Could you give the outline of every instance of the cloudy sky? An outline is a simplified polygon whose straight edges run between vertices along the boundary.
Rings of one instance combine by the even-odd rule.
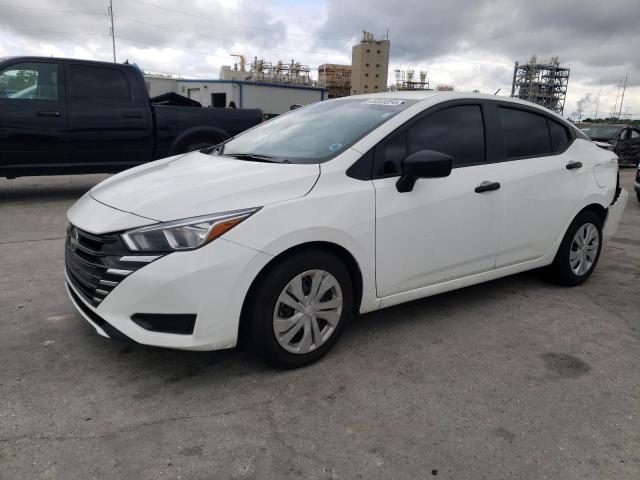
[[[351,46],[358,41],[364,28],[379,34],[388,32],[391,41],[390,82],[395,68],[426,70],[431,84],[453,83],[459,91],[479,89],[484,93],[510,93],[514,60],[525,61],[534,53],[542,60],[559,55],[561,63],[572,67],[564,116],[572,115],[581,101],[585,116],[593,115],[600,89],[599,116],[610,113],[616,100],[619,80],[629,73],[623,110],[640,119],[640,0],[538,0],[534,1],[426,0],[190,0],[113,0],[117,56],[119,62],[128,59],[146,70],[192,77],[217,78],[219,66],[237,61],[229,54],[242,53],[252,60],[255,55],[273,61],[295,59],[314,68],[323,63],[350,63]],[[112,60],[109,18],[106,14],[109,0],[0,0],[0,56],[34,54],[105,60]]]

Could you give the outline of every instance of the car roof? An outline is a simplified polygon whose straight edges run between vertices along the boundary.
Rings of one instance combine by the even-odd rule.
[[[522,100],[505,96],[466,92],[427,90],[416,90],[412,91],[400,91],[365,94],[356,95],[342,98],[351,98],[355,97],[368,98],[387,98],[422,101],[429,100],[436,100],[438,103],[450,100],[486,100],[497,101],[519,105],[537,109],[546,114],[551,115],[567,123],[563,117],[555,112],[537,104]]]

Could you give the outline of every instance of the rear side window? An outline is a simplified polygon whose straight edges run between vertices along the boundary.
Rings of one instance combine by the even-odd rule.
[[[557,122],[547,118],[553,151],[555,153],[563,151],[567,148],[570,142],[569,134],[566,127]]]
[[[447,154],[454,158],[454,166],[461,166],[482,163],[485,159],[485,151],[484,128],[481,110],[479,105],[463,105],[443,109],[421,120],[407,130],[407,155],[422,150],[432,150]]]
[[[512,159],[525,157],[542,156],[552,154],[551,141],[547,121],[544,116],[518,109],[499,107],[498,111],[503,133],[508,158]]]
[[[123,72],[116,69],[105,67],[93,67],[77,65],[70,65],[70,78],[73,90],[73,98],[76,100],[127,103],[131,103],[131,98],[127,80]]]

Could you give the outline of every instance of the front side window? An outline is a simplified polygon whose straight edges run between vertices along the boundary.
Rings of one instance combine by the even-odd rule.
[[[352,98],[319,102],[305,107],[297,109],[268,121],[233,138],[225,144],[221,154],[230,156],[239,155],[256,155],[273,157],[292,163],[321,163],[337,155],[371,131],[396,115],[416,101],[401,100],[393,98],[359,99]]]
[[[636,130],[632,130],[631,133],[631,139],[636,139],[640,138],[640,132]]]
[[[421,150],[432,150],[447,154],[454,158],[454,167],[483,163],[485,159],[485,141],[483,120],[480,105],[462,105],[446,108],[434,113],[415,123],[408,128],[392,137],[381,145],[376,153],[376,175],[387,176],[401,175],[401,162],[408,155]]]
[[[544,116],[518,109],[502,107],[498,107],[498,111],[503,133],[504,140],[506,148],[507,158],[512,159],[527,157],[541,156],[550,155],[552,152],[550,136],[546,118]]]
[[[628,137],[627,136],[628,129],[624,129],[620,132],[619,137],[620,140],[624,140]]]
[[[55,63],[46,63],[35,62],[31,63],[22,63],[13,65],[6,68],[0,72],[0,98],[4,99],[25,100],[58,100],[58,65]]]
[[[447,154],[454,158],[454,166],[461,166],[481,163],[485,161],[485,146],[483,121],[480,105],[463,105],[447,108],[437,112],[420,121],[407,130],[407,155],[422,150],[432,150]]]
[[[131,97],[128,84],[125,75],[122,71],[113,68],[103,67],[96,67],[80,65],[70,65],[70,77],[73,90],[73,99],[83,101],[96,101],[126,103],[131,103]]]

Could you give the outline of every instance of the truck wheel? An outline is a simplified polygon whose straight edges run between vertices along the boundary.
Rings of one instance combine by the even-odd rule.
[[[220,139],[213,137],[195,137],[197,138],[188,139],[179,150],[177,153],[184,153],[201,150],[215,145],[220,143]]]
[[[286,257],[271,267],[267,275],[263,275],[247,303],[247,310],[243,328],[255,351],[263,360],[275,367],[286,369],[297,368],[315,362],[327,353],[337,342],[351,313],[353,301],[352,281],[348,269],[340,259],[328,251],[316,248],[297,252]]]

